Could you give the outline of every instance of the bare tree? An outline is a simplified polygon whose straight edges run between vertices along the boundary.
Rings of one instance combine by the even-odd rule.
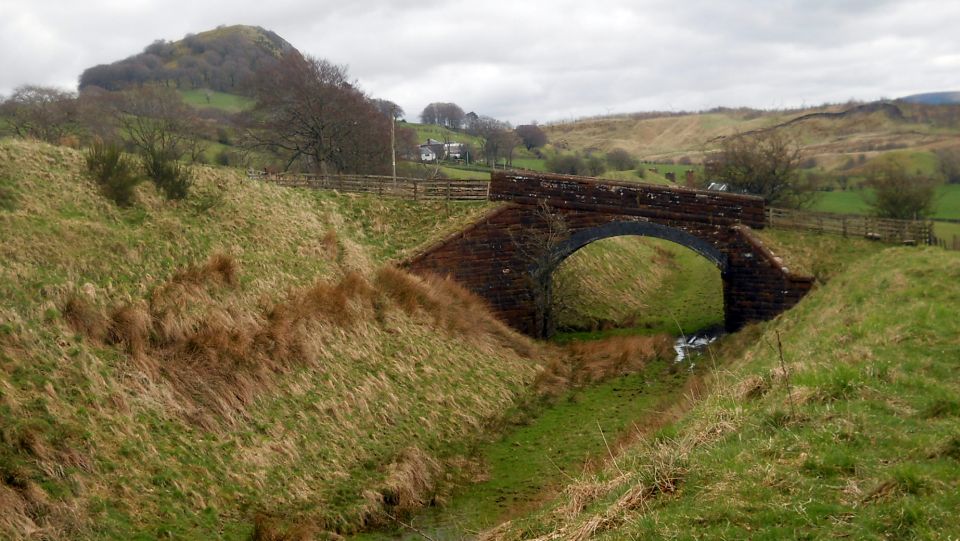
[[[116,103],[115,118],[125,136],[139,151],[144,169],[149,177],[165,195],[169,199],[183,199],[187,197],[192,182],[190,171],[178,162],[188,151],[195,157],[200,151],[198,123],[190,108],[185,105],[176,91],[164,87],[146,86],[138,89],[125,91]]]
[[[190,108],[185,105],[176,91],[160,87],[147,86],[139,89],[125,91],[115,103],[114,118],[134,146],[144,155],[161,156],[169,160],[180,160],[195,144],[194,140],[199,138],[197,120]]]
[[[508,163],[512,165],[513,150],[521,143],[520,137],[511,129],[510,124],[487,116],[481,116],[471,123],[470,133],[483,141],[481,149],[488,165],[495,165],[499,158],[506,158]]]
[[[383,99],[373,99],[372,102],[377,109],[384,115],[389,117],[396,121],[404,117],[405,113],[403,109],[397,104],[389,100]]]
[[[78,124],[78,110],[76,94],[50,87],[27,85],[16,89],[12,95],[0,104],[0,116],[7,120],[10,130],[17,136],[34,138],[57,144],[66,134],[76,131]]]
[[[465,113],[459,106],[454,103],[444,102],[435,102],[427,105],[421,113],[420,117],[422,122],[426,124],[434,124],[457,130],[462,128],[464,123]]]
[[[880,217],[902,219],[921,219],[932,214],[936,184],[933,179],[918,172],[911,173],[901,158],[888,155],[875,160],[867,168],[867,184],[874,189],[867,202],[874,214]]]
[[[562,214],[541,200],[535,213],[536,226],[525,229],[522,234],[512,238],[523,264],[528,270],[525,276],[532,293],[536,317],[535,335],[543,337],[550,337],[556,330],[556,311],[561,302],[554,298],[554,272],[565,257],[561,245],[570,238],[570,229]]]
[[[705,165],[708,179],[726,183],[732,191],[747,193],[763,197],[769,205],[787,207],[800,207],[812,201],[816,194],[812,186],[805,182],[798,173],[802,154],[798,143],[793,139],[774,130],[747,134],[738,134],[724,139],[718,152],[708,155]]]
[[[520,125],[516,127],[515,131],[521,139],[524,146],[527,150],[544,146],[548,141],[546,133],[536,124],[528,124],[526,125]]]
[[[254,86],[257,102],[251,116],[250,145],[278,152],[286,158],[286,169],[298,162],[311,169],[322,172],[382,172],[390,169],[390,118],[380,113],[371,101],[348,81],[346,69],[323,60],[291,53],[284,56],[281,61],[257,73]]]

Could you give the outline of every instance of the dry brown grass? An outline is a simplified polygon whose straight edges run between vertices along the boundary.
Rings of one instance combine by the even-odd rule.
[[[339,239],[337,233],[334,229],[328,229],[321,240],[321,245],[327,257],[331,260],[336,260],[340,253]]]
[[[437,479],[443,469],[439,462],[418,447],[409,447],[403,451],[397,459],[386,468],[387,474],[386,480],[380,491],[385,506],[393,516],[404,516],[424,506],[430,502],[436,489]]]
[[[250,537],[250,541],[312,541],[320,539],[340,539],[340,536],[333,535],[327,532],[322,532],[314,526],[306,524],[300,524],[293,526],[285,526],[281,520],[263,514],[259,514],[254,517],[254,529]]]
[[[22,532],[24,540],[40,528],[29,515],[30,504],[19,491],[0,481],[0,532]]]
[[[672,356],[673,338],[667,334],[648,336],[618,336],[600,340],[581,342],[574,342],[565,347],[565,354],[552,357],[546,362],[544,371],[539,374],[534,386],[543,395],[554,396],[571,388],[601,381],[613,377],[637,372],[652,360]]]
[[[144,355],[149,344],[150,333],[152,326],[151,317],[143,303],[125,303],[113,308],[110,315],[110,323],[108,331],[108,340],[112,343],[122,345],[130,355],[139,358]]]
[[[74,331],[94,340],[100,341],[106,337],[109,326],[109,321],[102,311],[97,308],[86,293],[79,292],[69,292],[66,297],[61,308],[64,319]]]
[[[204,265],[196,266],[190,266],[176,273],[171,279],[172,283],[199,285],[207,284],[212,282],[232,287],[237,285],[238,265],[232,256],[222,253],[218,253],[211,256]]]
[[[416,278],[411,275],[392,266],[387,266],[380,269],[377,273],[375,280],[376,285],[402,309],[408,313],[413,313],[420,309],[430,309],[434,304]]]
[[[215,253],[205,264],[189,266],[153,288],[146,301],[124,302],[113,307],[107,319],[81,294],[69,295],[63,311],[71,325],[90,338],[121,346],[152,382],[166,381],[183,402],[179,409],[200,425],[211,429],[223,423],[233,424],[245,418],[245,410],[266,390],[272,388],[276,376],[315,362],[318,346],[333,327],[349,333],[370,323],[386,324],[382,313],[392,305],[415,317],[423,317],[455,336],[474,337],[479,345],[502,344],[524,355],[532,355],[532,344],[491,316],[482,300],[450,280],[433,277],[421,279],[389,266],[379,270],[372,284],[359,271],[347,270],[338,281],[319,280],[307,288],[291,290],[283,299],[253,310],[240,301],[234,288],[238,280],[238,266],[230,256]]]

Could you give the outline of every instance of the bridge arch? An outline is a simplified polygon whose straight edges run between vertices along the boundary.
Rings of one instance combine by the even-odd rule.
[[[684,230],[652,222],[640,221],[614,221],[608,223],[574,232],[554,249],[551,268],[543,270],[550,274],[568,257],[588,244],[608,238],[622,236],[637,236],[658,238],[675,243],[690,249],[712,262],[722,273],[726,272],[728,264],[728,256],[709,242]]]
[[[763,200],[757,197],[689,189],[524,172],[494,172],[488,192],[489,200],[507,202],[471,225],[401,263],[412,272],[450,276],[487,301],[496,314],[519,331],[536,336],[544,336],[544,279],[548,279],[559,263],[587,244],[609,237],[635,235],[660,238],[685,246],[714,263],[720,269],[723,285],[725,326],[734,331],[748,322],[769,319],[797,303],[812,287],[813,278],[792,273],[750,230],[765,227]],[[531,247],[550,234],[551,225],[541,211],[545,208],[561,217],[570,234],[549,251],[548,261],[531,262]]]

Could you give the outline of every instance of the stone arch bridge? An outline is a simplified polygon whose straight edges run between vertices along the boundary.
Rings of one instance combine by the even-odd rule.
[[[488,301],[495,313],[519,331],[539,338],[549,333],[550,273],[567,257],[589,243],[613,236],[637,235],[661,238],[688,247],[713,262],[720,270],[723,282],[725,326],[734,331],[748,322],[769,319],[794,305],[811,289],[813,278],[792,273],[751,233],[751,228],[764,228],[764,201],[756,197],[684,188],[601,181],[578,177],[510,172],[494,172],[490,185],[489,200],[507,202],[465,229],[441,241],[401,264],[417,274],[432,273],[452,278]]]

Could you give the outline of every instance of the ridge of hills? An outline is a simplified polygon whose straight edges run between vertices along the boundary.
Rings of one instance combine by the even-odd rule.
[[[901,101],[912,103],[920,103],[932,105],[960,104],[960,91],[946,91],[942,92],[934,92],[915,94],[900,98]]]

